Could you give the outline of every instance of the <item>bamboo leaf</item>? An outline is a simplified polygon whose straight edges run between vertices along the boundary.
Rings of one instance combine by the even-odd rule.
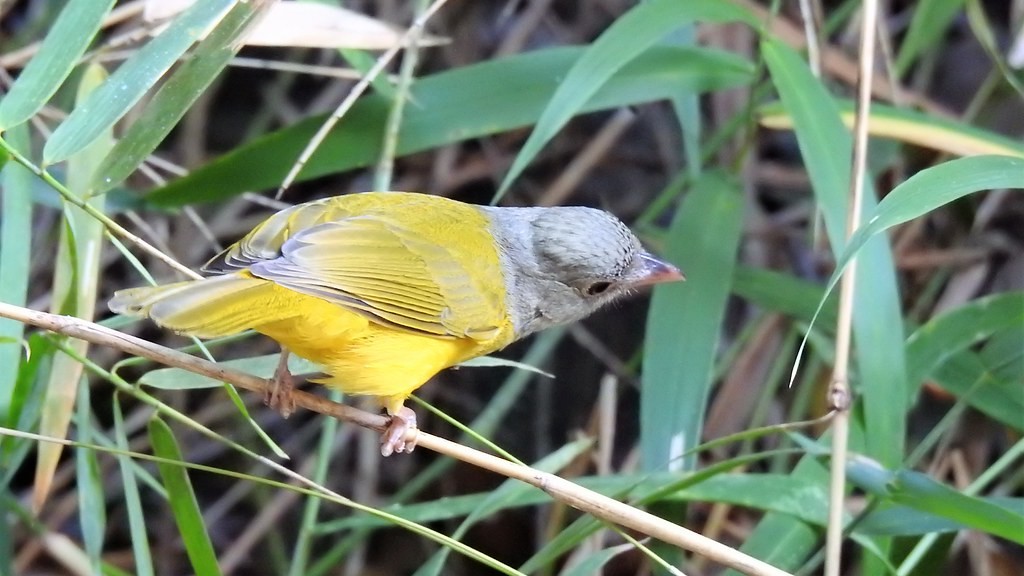
[[[65,159],[83,149],[108,130],[130,110],[185,52],[209,26],[218,20],[236,0],[208,0],[194,4],[178,17],[159,35],[147,43],[113,73],[108,80],[84,101],[77,105],[68,117],[54,132],[43,149],[44,164],[48,165]]]
[[[0,301],[21,306],[26,302],[31,266],[32,212],[32,189],[34,177],[28,170],[19,164],[12,162],[5,166],[0,174],[0,186],[4,192],[0,196]],[[22,342],[25,327],[22,323],[6,318],[0,318],[0,366],[7,367],[0,371],[0,423],[16,423],[19,415],[12,411],[18,367],[24,354]],[[28,126],[18,126],[5,133],[10,144],[23,153],[30,149]]]
[[[679,208],[671,227],[665,257],[686,271],[687,282],[661,286],[655,289],[648,318],[642,375],[643,389],[641,400],[641,450],[647,470],[661,469],[667,465],[672,469],[691,469],[694,462],[693,455],[682,461],[679,456],[700,444],[704,412],[712,381],[712,370],[739,244],[743,214],[741,197],[737,185],[718,174],[710,173],[695,184]]]
[[[517,155],[494,198],[495,204],[547,143],[570,119],[581,111],[585,105],[615,73],[656,43],[672,30],[696,20],[712,22],[743,21],[754,24],[749,12],[733,4],[714,0],[692,0],[684,3],[673,0],[653,0],[639,4],[615,21],[581,56],[563,78],[537,121],[536,127]]]
[[[581,48],[556,48],[522,54],[421,77],[411,87],[412,103],[405,112],[397,152],[400,156],[529,125],[537,120],[562,78],[583,52]],[[751,80],[753,71],[750,63],[733,55],[714,50],[661,47],[651,48],[622,68],[590,98],[578,112],[588,112],[670,98],[681,91],[708,91],[745,84]],[[158,207],[176,207],[191,203],[223,200],[246,191],[278,186],[294,160],[325,119],[319,115],[251,142],[146,196],[147,201]],[[370,165],[378,159],[390,100],[380,94],[361,98],[334,131],[330,133],[301,173],[300,180]]]
[[[193,570],[200,576],[217,575],[221,574],[213,546],[193,489],[185,468],[161,461],[157,465],[162,480],[167,490],[171,512],[183,541]],[[149,434],[155,455],[168,460],[182,461],[182,455],[171,430],[167,424],[158,418],[153,418],[149,425]]]
[[[122,138],[97,169],[94,184],[97,191],[104,192],[123,182],[161,142],[225,67],[242,46],[241,40],[254,24],[268,4],[266,0],[258,2],[240,2],[233,7],[210,34],[200,42],[187,60],[167,79]]]
[[[103,238],[103,225],[76,206],[65,203],[54,278],[52,308],[55,313],[71,315],[90,320],[94,317],[98,283],[101,273],[101,253]],[[65,352],[57,352],[45,392],[40,430],[41,434],[63,439],[67,432],[83,367],[79,361]],[[112,133],[108,130],[98,135],[87,147],[72,157],[68,165],[68,189],[100,212],[104,210],[104,196],[89,196],[89,182],[97,164],[113,145]],[[33,505],[37,511],[45,501],[63,446],[55,443],[42,443],[39,449],[33,493]],[[102,67],[94,65],[87,68],[82,78],[78,94],[79,102],[89,98],[107,77]],[[67,347],[79,357],[85,357],[89,343],[76,339],[67,339]]]
[[[0,133],[27,120],[45,105],[69,75],[97,33],[104,17],[114,4],[114,0],[94,0],[87,2],[67,2],[51,27],[38,51],[27,64],[0,103]]]

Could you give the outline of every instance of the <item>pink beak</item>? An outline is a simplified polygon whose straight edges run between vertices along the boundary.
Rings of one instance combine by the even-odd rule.
[[[643,286],[676,281],[685,281],[685,275],[676,266],[655,257],[647,252],[642,252],[640,256],[645,272],[643,277],[639,280],[633,283],[634,286]]]

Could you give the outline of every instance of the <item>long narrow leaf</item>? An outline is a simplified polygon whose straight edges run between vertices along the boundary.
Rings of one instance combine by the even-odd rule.
[[[241,39],[255,22],[259,20],[260,13],[267,5],[267,0],[244,2],[235,5],[208,36],[202,40],[187,60],[172,74],[99,167],[95,176],[94,187],[101,192],[108,190],[119,184],[130,175],[170,132],[191,106],[202,94],[242,46]]]
[[[515,180],[546,144],[570,119],[581,111],[583,107],[616,72],[653,45],[674,29],[696,20],[715,22],[744,21],[752,23],[750,13],[733,4],[716,0],[692,0],[685,2],[674,0],[654,0],[641,3],[619,18],[588,48],[561,81],[537,122],[536,127],[517,155],[494,198],[495,203],[501,198]]]
[[[908,379],[913,387],[929,376],[949,358],[997,332],[1017,327],[1024,331],[1024,293],[1017,292],[994,295],[971,302],[953,311],[932,319],[913,333],[907,340]]]
[[[894,264],[886,238],[876,236],[869,241],[859,256],[860,270],[856,278],[853,328],[857,348],[855,359],[862,400],[864,406],[867,453],[890,467],[902,461],[906,412],[903,400],[907,389],[902,318]],[[852,139],[841,121],[838,106],[795,51],[776,40],[767,40],[762,45],[769,71],[785,106],[794,119],[797,138],[818,202],[821,207],[833,253],[840,254],[846,244],[847,194],[849,188]],[[871,214],[877,205],[872,192],[865,195],[864,214]]]
[[[413,105],[408,108],[399,134],[398,155],[403,155],[534,124],[564,76],[584,51],[579,48],[554,48],[472,65],[420,78],[411,87]],[[742,85],[752,80],[753,69],[749,62],[728,53],[713,50],[654,47],[621,68],[578,112],[588,112],[670,98],[682,91],[706,91]],[[147,200],[160,207],[175,207],[190,203],[222,200],[249,190],[256,190],[278,185],[295,158],[323,122],[322,115],[262,137],[148,195]],[[301,173],[300,180],[373,164],[378,159],[389,102],[383,95],[364,96],[322,144]]]
[[[107,81],[84,102],[78,105],[65,121],[56,129],[44,148],[43,154],[44,164],[51,164],[65,159],[86,147],[129,111],[185,52],[209,26],[218,20],[236,0],[206,0],[194,4],[177,18],[159,35],[146,44],[116,70]]]
[[[105,16],[114,4],[114,0],[94,0],[86,2],[67,2],[47,34],[38,51],[27,64],[10,90],[0,102],[0,132],[25,121],[35,114],[52,96],[66,79],[95,36]]]
[[[976,156],[952,160],[919,172],[890,192],[867,217],[864,224],[851,239],[849,244],[837,261],[837,275],[842,271],[856,252],[875,235],[891,227],[914,219],[968,194],[980,191],[1006,188],[1024,191],[1024,159],[1006,156]]]
[[[72,315],[89,320],[94,317],[98,285],[101,274],[102,224],[77,206],[65,204],[54,277],[52,309],[58,313]],[[56,355],[45,394],[40,430],[43,435],[62,438],[66,436],[83,368],[79,361],[65,352]],[[104,196],[89,196],[89,182],[97,164],[113,145],[111,132],[107,130],[98,134],[89,145],[73,156],[68,165],[68,189],[100,212],[104,210]],[[32,504],[38,509],[46,497],[63,446],[55,443],[42,443],[39,448]],[[87,100],[107,77],[102,67],[93,65],[88,67],[82,77],[78,94],[78,101]],[[80,357],[84,357],[89,349],[85,340],[68,339],[67,346]]]
[[[0,186],[4,192],[0,196],[0,301],[17,305],[24,305],[26,301],[30,271],[30,261],[32,225],[32,188],[34,177],[26,168],[14,162],[9,162],[0,174]],[[0,373],[0,422],[9,423],[17,422],[18,414],[11,413],[19,364],[24,351],[22,344],[24,324],[10,319],[0,317],[0,366],[6,367]],[[12,128],[5,134],[11,145],[23,153],[30,149],[27,126]]]
[[[200,576],[217,575],[221,574],[217,561],[216,555],[194,493],[192,486],[185,468],[160,461],[157,466],[167,491],[172,514],[181,535],[193,570]],[[182,455],[171,430],[163,420],[155,418],[149,423],[149,434],[155,455],[169,460],[182,461]]]
[[[79,503],[79,519],[86,551],[93,573],[101,573],[103,545],[106,528],[106,504],[102,476],[96,454],[92,449],[80,447],[75,449],[77,487]],[[83,378],[80,382],[80,388],[77,400],[76,417],[79,442],[87,444],[93,441],[89,388],[87,380]]]
[[[692,468],[693,456],[682,462],[678,456],[700,444],[704,410],[712,382],[712,369],[739,244],[743,213],[740,193],[736,184],[715,173],[710,173],[697,182],[678,210],[670,231],[666,257],[687,272],[688,282],[658,287],[653,296],[648,322],[643,368],[643,393],[641,399],[641,445],[645,466],[648,470],[661,469],[668,465],[671,469]]]
[[[149,537],[139,490],[135,475],[130,458],[124,455],[118,455],[117,459],[122,480],[134,561],[133,565],[136,576],[151,576],[155,575],[149,544]],[[117,448],[124,451],[129,451],[129,444],[124,424],[119,394],[115,394],[113,400],[114,431]]]

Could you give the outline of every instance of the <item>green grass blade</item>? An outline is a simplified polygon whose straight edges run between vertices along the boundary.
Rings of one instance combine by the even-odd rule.
[[[1015,328],[1024,331],[1024,292],[993,295],[973,301],[957,309],[932,319],[914,332],[907,341],[908,380],[915,392],[920,382],[927,378],[949,358],[1000,331]]]
[[[964,196],[979,191],[1008,188],[1024,191],[1024,159],[1006,156],[986,156],[960,158],[920,171],[895,188],[868,214],[864,224],[858,229],[837,261],[837,277],[857,251],[875,235],[894,226],[916,218]]]
[[[79,517],[85,548],[93,573],[101,573],[104,536],[106,531],[106,507],[103,478],[95,451],[82,447],[75,448],[77,490],[79,502]],[[76,419],[78,436],[77,441],[83,443],[92,443],[93,437],[88,380],[81,378],[79,384],[76,413]]]
[[[310,496],[305,499],[301,523],[298,529],[289,565],[288,576],[299,576],[307,574],[315,536],[315,529],[323,500],[318,497]],[[316,451],[319,456],[316,462],[312,480],[319,485],[326,485],[328,478],[328,473],[333,463],[331,456],[334,452],[335,443],[338,439],[337,432],[341,421],[335,418],[324,418],[321,425],[320,436]],[[342,401],[342,393],[332,390],[329,394],[329,398],[333,401],[338,402]]]
[[[27,120],[46,104],[68,76],[95,36],[104,17],[114,4],[114,0],[94,0],[87,2],[67,2],[49,30],[38,51],[27,64],[10,90],[0,102],[0,133]]]
[[[85,101],[75,107],[69,116],[54,132],[44,147],[43,160],[45,165],[64,160],[87,146],[128,112],[186,51],[204,30],[219,19],[236,0],[208,0],[195,3],[174,20],[163,32],[142,47],[113,73],[108,80]]]
[[[515,497],[522,492],[522,483],[517,480],[508,479],[488,494],[483,499],[466,517],[452,534],[452,538],[457,540],[463,538],[469,529],[491,515],[508,507]],[[535,469],[553,474],[562,469],[592,446],[592,442],[585,439],[565,445],[531,465]],[[442,548],[413,575],[416,576],[437,576],[443,573],[444,564],[450,554],[450,548]]]
[[[400,156],[530,125],[537,120],[564,75],[584,51],[579,48],[558,48],[538,51],[455,69],[417,79],[411,87],[413,105],[406,110],[396,153]],[[752,79],[753,67],[744,59],[716,50],[654,47],[621,68],[578,112],[589,112],[665,99],[684,91],[702,92],[746,84]],[[246,191],[278,186],[294,160],[325,119],[318,116],[256,140],[146,196],[151,204],[165,208],[226,199]],[[378,158],[390,101],[378,94],[361,98],[337,128],[330,133],[301,173],[300,180],[372,165]]]
[[[865,412],[866,452],[886,465],[895,466],[902,461],[906,412],[905,395],[907,388],[902,317],[894,265],[886,237],[876,236],[867,241],[859,257],[853,325],[856,347],[857,382]],[[790,48],[775,40],[765,40],[762,47],[770,74],[785,106],[794,119],[798,142],[825,220],[829,239],[834,253],[841,253],[846,243],[845,236],[852,142],[849,133],[842,123],[836,103],[809,71],[805,62]],[[865,195],[864,214],[871,214],[876,206],[873,192]]]
[[[764,309],[779,312],[808,323],[814,316],[816,309],[816,303],[821,301],[824,294],[822,287],[800,279],[791,275],[773,271],[742,266],[737,266],[732,283],[733,293]],[[837,315],[837,297],[831,296],[819,314],[819,329],[828,332],[834,332],[834,326]]]
[[[155,574],[149,543],[149,538],[137,480],[132,465],[131,459],[125,455],[117,455],[117,459],[122,481],[126,507],[133,554],[133,568],[137,576],[151,576]],[[130,449],[122,413],[119,394],[115,393],[113,399],[113,412],[116,444],[117,448],[126,452]]]
[[[1019,343],[1024,342],[1024,325],[1019,325],[995,334],[980,353],[968,350],[962,351],[951,358],[933,372],[932,376],[936,383],[944,389],[966,400],[968,404],[1000,423],[1024,433],[1024,388],[1024,351]]]
[[[213,31],[199,43],[188,59],[168,78],[132,125],[99,167],[95,176],[94,187],[100,192],[106,191],[123,182],[138,166],[156,148],[223,69],[242,46],[240,40],[258,18],[265,2],[242,2],[235,5],[224,17]]]
[[[14,162],[9,162],[0,174],[0,187],[4,191],[0,196],[0,301],[21,306],[26,302],[30,270],[32,222],[32,189],[34,177],[26,168]],[[18,422],[18,415],[12,411],[18,367],[24,354],[22,342],[25,327],[22,323],[6,318],[0,318],[0,366],[6,367],[0,373],[0,421],[9,425]],[[30,149],[28,129],[25,125],[10,130],[5,134],[10,144],[23,153]]]
[[[171,511],[182,538],[192,568],[198,576],[217,575],[221,573],[217,561],[216,555],[196,499],[188,474],[183,467],[160,461],[157,465],[168,494]],[[182,461],[181,452],[169,426],[159,418],[153,418],[149,424],[149,434],[155,455],[169,460]]]
[[[870,109],[869,133],[873,137],[924,147],[957,156],[994,155],[1024,157],[1024,143],[1018,138],[1012,138],[991,130],[969,124],[963,121],[945,118],[912,109],[899,108],[875,102]],[[759,123],[764,126],[776,129],[792,129],[792,119],[778,101],[758,107]],[[837,100],[845,126],[852,126],[855,108],[854,102],[847,100]]]
[[[932,515],[950,519],[966,527],[995,535],[1024,545],[1024,514],[981,498],[965,494],[922,473],[907,470],[889,471],[872,461],[862,459],[850,462],[850,478],[866,491],[891,501]]]
[[[935,533],[951,533],[966,529],[965,525],[948,518],[935,515],[905,506],[893,506],[875,511],[856,526],[855,532],[867,535],[896,536],[918,536]],[[1024,498],[997,497],[981,499],[990,504],[1008,510],[1015,514],[1024,515]]]
[[[602,574],[604,566],[617,557],[627,552],[634,550],[635,546],[631,543],[627,543],[603,549],[597,552],[587,555],[584,559],[574,566],[568,567],[558,573],[562,576],[589,576],[595,574]]]
[[[667,35],[672,30],[696,20],[712,22],[752,21],[750,14],[734,4],[712,0],[692,0],[688,2],[673,0],[654,0],[639,4],[617,19],[583,54],[559,83],[557,89],[537,121],[536,127],[517,155],[496,194],[493,203],[497,202],[526,167],[547,143],[570,119],[581,111],[583,107],[616,72]]]
[[[650,470],[669,466],[673,469],[690,469],[695,459],[691,454],[684,463],[677,458],[700,443],[703,414],[712,381],[712,369],[739,243],[743,213],[741,196],[736,184],[717,174],[709,173],[696,183],[681,205],[670,230],[665,257],[686,271],[688,282],[657,287],[654,293],[649,314],[643,363],[641,409],[641,446],[645,467]]]
[[[65,203],[53,282],[52,310],[56,313],[71,315],[90,320],[94,317],[98,286],[101,275],[103,235],[103,225],[77,206]],[[66,353],[58,353],[55,357],[45,394],[40,430],[41,434],[64,439],[69,426],[78,386],[83,370],[81,363]],[[69,160],[67,173],[69,191],[102,213],[106,201],[103,196],[89,196],[89,183],[96,166],[112,145],[112,135],[109,130],[100,134]],[[34,489],[34,506],[38,508],[45,498],[63,448],[61,444],[43,443],[39,448]],[[104,69],[96,64],[87,67],[81,79],[77,100],[82,101],[90,98],[107,77]],[[86,341],[68,338],[68,346],[81,357],[85,357],[89,347]]]
[[[907,33],[900,45],[895,64],[898,77],[903,77],[916,59],[923,53],[941,44],[949,26],[958,12],[962,9],[965,0],[920,0],[913,9],[913,16]]]

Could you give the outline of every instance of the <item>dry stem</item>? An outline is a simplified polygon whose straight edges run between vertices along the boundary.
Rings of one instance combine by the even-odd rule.
[[[752,576],[787,576],[788,573],[750,556],[637,508],[582,487],[560,477],[508,461],[424,432],[417,432],[419,446],[532,485],[545,491],[555,499],[603,520],[628,528],[698,554]],[[215,363],[155,344],[130,335],[78,318],[51,314],[0,302],[0,316],[12,319],[71,337],[110,347],[166,365],[183,369],[263,394],[271,384],[268,380],[226,368]],[[295,405],[367,428],[383,431],[388,423],[387,418],[300,391],[294,391]]]

